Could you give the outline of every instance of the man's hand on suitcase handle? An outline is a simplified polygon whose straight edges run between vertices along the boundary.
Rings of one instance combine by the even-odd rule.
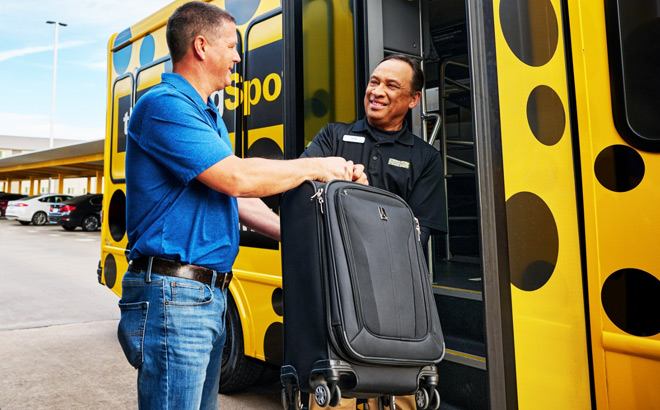
[[[369,184],[366,173],[364,171],[364,165],[360,164],[355,164],[353,168],[353,175],[352,180],[357,183],[359,183],[365,185],[369,185]]]
[[[313,179],[323,182],[328,182],[334,179],[340,179],[348,181],[353,181],[364,185],[368,185],[367,175],[364,171],[364,166],[361,164],[355,164],[351,161],[347,161],[343,158],[339,157],[317,157],[315,158],[305,158],[304,161],[313,161],[314,164]]]

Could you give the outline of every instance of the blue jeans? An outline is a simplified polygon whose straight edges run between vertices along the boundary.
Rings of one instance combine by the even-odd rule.
[[[218,393],[223,346],[226,338],[224,318],[226,309],[226,292],[196,281],[159,275],[145,271],[137,272],[129,270],[122,280],[122,297],[119,302],[121,313],[118,329],[118,338],[127,359],[138,371],[138,403],[140,409],[165,409],[186,410],[191,409],[218,410]]]

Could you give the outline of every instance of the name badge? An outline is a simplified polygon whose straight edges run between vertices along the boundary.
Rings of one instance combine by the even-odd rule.
[[[364,136],[344,135],[343,137],[343,141],[357,143],[363,144],[365,142],[365,138]]]
[[[388,165],[408,169],[410,168],[410,163],[406,161],[403,161],[392,158],[389,158],[388,163]]]

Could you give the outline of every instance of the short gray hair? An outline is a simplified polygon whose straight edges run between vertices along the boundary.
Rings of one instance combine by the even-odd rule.
[[[226,22],[237,22],[231,13],[217,6],[201,1],[192,1],[177,8],[168,20],[166,31],[166,39],[172,62],[177,63],[184,57],[195,38],[199,35],[209,35],[209,33],[219,33]]]

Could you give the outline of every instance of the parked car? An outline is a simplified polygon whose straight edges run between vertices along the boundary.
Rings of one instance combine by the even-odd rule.
[[[22,198],[23,198],[27,195],[21,194],[16,194],[6,193],[2,192],[1,194],[0,192],[0,217],[6,216],[5,215],[5,214],[8,202],[14,200]]]
[[[21,224],[26,225],[32,223],[36,225],[44,225],[48,220],[48,214],[51,204],[63,202],[73,197],[72,195],[52,194],[42,194],[36,196],[28,197],[8,202],[5,215],[7,219],[13,219],[18,220]]]
[[[85,231],[96,231],[100,226],[103,194],[88,194],[75,197],[61,203],[51,204],[48,216],[49,222],[53,224],[60,224],[66,231],[74,231],[79,225]]]

